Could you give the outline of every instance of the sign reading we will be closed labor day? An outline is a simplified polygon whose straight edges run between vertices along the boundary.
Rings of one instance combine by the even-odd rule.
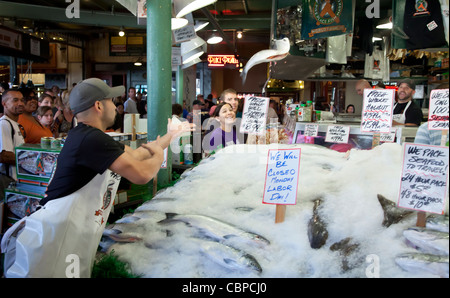
[[[420,211],[439,214],[443,214],[445,207],[448,174],[449,158],[449,148],[445,147],[413,144],[405,144],[403,168],[399,196],[398,207]]]
[[[295,205],[297,200],[297,194],[299,174],[300,165],[301,149],[296,149],[274,150],[269,150],[268,157],[268,161],[266,173],[265,184],[263,199],[263,203],[267,204],[286,205]]]

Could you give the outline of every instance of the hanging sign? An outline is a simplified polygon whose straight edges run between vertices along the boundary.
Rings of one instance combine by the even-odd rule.
[[[197,35],[195,31],[195,28],[193,24],[189,24],[183,27],[172,31],[173,35],[173,43],[176,44],[188,41],[192,39],[197,37]]]
[[[239,68],[239,62],[235,55],[208,55],[207,62],[208,60],[208,67],[215,67],[213,68],[220,67],[218,68],[223,67],[230,66],[234,68]]]
[[[364,99],[362,115],[361,128],[361,132],[384,133],[391,133],[392,121],[393,107],[395,95],[395,91],[387,89],[364,89]]]
[[[269,150],[266,172],[265,185],[263,199],[263,204],[290,205],[295,205],[297,201],[297,194],[299,174],[300,165],[301,149],[296,149]]]
[[[336,0],[332,1],[328,0],[303,0],[303,7],[304,11],[302,15],[302,29],[301,36],[303,40],[323,38],[339,35],[353,33],[353,5],[352,0]]]
[[[242,115],[242,119],[240,129],[241,133],[253,134],[260,135],[264,134],[266,130],[266,121],[270,99],[271,98],[260,97],[246,96]]]
[[[429,111],[428,126],[429,130],[449,130],[449,89],[439,89],[437,90],[433,90],[430,95],[430,106]]]
[[[447,187],[449,156],[449,148],[437,146],[412,144],[405,144],[403,166],[399,196],[398,207],[420,211],[440,214],[444,214]]]
[[[350,130],[350,127],[346,126],[336,125],[329,125],[327,129],[326,137],[325,142],[336,143],[344,143],[344,144],[348,143]]]

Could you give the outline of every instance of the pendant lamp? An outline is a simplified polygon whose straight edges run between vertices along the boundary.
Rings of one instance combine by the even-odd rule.
[[[213,3],[217,2],[217,0],[175,0],[173,1],[174,5],[175,14],[177,18],[182,17],[191,12],[197,10],[201,8],[209,5]]]

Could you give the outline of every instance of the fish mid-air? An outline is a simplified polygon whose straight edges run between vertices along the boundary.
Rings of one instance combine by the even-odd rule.
[[[290,42],[288,38],[282,38],[284,39],[274,41],[274,47],[271,49],[262,50],[253,55],[247,63],[244,68],[241,74],[243,84],[245,83],[248,72],[253,66],[263,63],[281,60],[285,58],[289,55],[290,46]]]

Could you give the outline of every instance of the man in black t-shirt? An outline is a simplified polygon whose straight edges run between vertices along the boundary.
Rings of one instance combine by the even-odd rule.
[[[415,84],[413,80],[409,79],[404,80],[399,82],[397,94],[398,96],[398,102],[394,105],[393,118],[393,125],[416,126],[420,126],[423,118],[423,114],[421,108],[413,102],[413,97],[415,93]]]
[[[169,119],[167,134],[134,150],[115,141],[103,131],[113,125],[116,112],[112,98],[121,95],[125,90],[123,86],[111,88],[100,79],[92,78],[83,81],[74,87],[69,98],[71,108],[79,124],[70,130],[64,146],[59,154],[54,174],[47,189],[46,196],[41,202],[42,207],[32,214],[13,225],[4,236],[1,244],[2,250],[5,254],[5,277],[90,277],[96,251],[111,208],[121,176],[136,184],[145,184],[157,175],[164,158],[163,150],[168,147],[172,140],[187,131],[192,131],[192,126],[187,122],[173,128]],[[78,261],[73,272],[68,270],[67,257],[70,261],[75,257]]]

